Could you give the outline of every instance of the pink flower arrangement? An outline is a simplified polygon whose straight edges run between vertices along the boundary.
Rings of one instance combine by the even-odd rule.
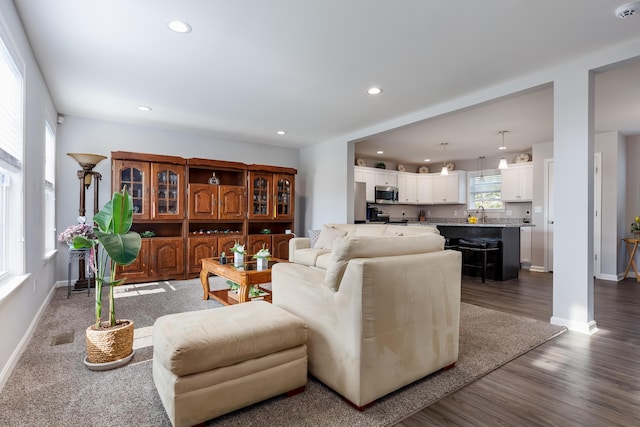
[[[83,236],[89,239],[96,239],[96,236],[94,232],[92,227],[84,223],[74,225],[70,226],[61,233],[60,233],[58,237],[58,241],[67,243],[68,245],[73,246],[73,241],[75,236]]]

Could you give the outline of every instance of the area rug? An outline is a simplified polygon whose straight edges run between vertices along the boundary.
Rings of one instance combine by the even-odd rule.
[[[57,289],[32,338],[0,395],[0,426],[74,426],[79,425],[102,426],[171,426],[152,381],[152,355],[151,332],[154,320],[163,314],[212,308],[220,306],[217,302],[203,299],[203,291],[198,280],[186,280],[123,286],[118,288],[117,315],[135,320],[135,357],[126,367],[110,371],[96,372],[87,370],[82,362],[85,350],[84,331],[93,320],[93,294],[89,298],[84,292],[73,293],[70,299],[66,299],[66,288]],[[539,321],[462,303],[459,361],[453,369],[433,374],[381,399],[363,412],[355,411],[337,394],[313,378],[309,379],[306,391],[291,398],[276,397],[207,422],[207,426],[389,426],[453,392],[561,333],[565,329]],[[212,286],[224,286],[220,278],[212,278]]]

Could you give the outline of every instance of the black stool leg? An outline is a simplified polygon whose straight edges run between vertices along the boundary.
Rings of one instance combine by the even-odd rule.
[[[485,250],[483,250],[483,257],[482,276],[482,282],[484,285],[486,276],[487,258],[487,251]]]

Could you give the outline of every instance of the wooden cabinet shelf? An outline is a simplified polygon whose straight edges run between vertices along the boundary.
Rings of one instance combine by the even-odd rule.
[[[133,264],[118,269],[117,274],[126,278],[131,283],[162,279],[180,279],[197,276],[201,268],[201,259],[220,256],[221,251],[231,256],[230,248],[236,243],[246,244],[250,256],[265,245],[275,257],[288,259],[288,244],[294,225],[295,169],[265,165],[249,165],[241,163],[199,158],[184,159],[179,157],[117,151],[112,153],[112,190],[116,191],[126,186],[132,197],[134,208],[132,229],[140,233],[153,231],[154,237],[144,238],[140,255]],[[270,233],[261,233],[268,228]]]

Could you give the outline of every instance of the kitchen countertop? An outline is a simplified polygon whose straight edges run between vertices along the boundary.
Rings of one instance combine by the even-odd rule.
[[[441,222],[430,222],[409,222],[408,225],[417,225],[440,226],[450,226],[455,227],[459,226],[466,227],[504,228],[517,227],[534,227],[534,224],[528,223],[478,223],[474,224],[463,222],[458,223],[448,222],[445,223]]]

